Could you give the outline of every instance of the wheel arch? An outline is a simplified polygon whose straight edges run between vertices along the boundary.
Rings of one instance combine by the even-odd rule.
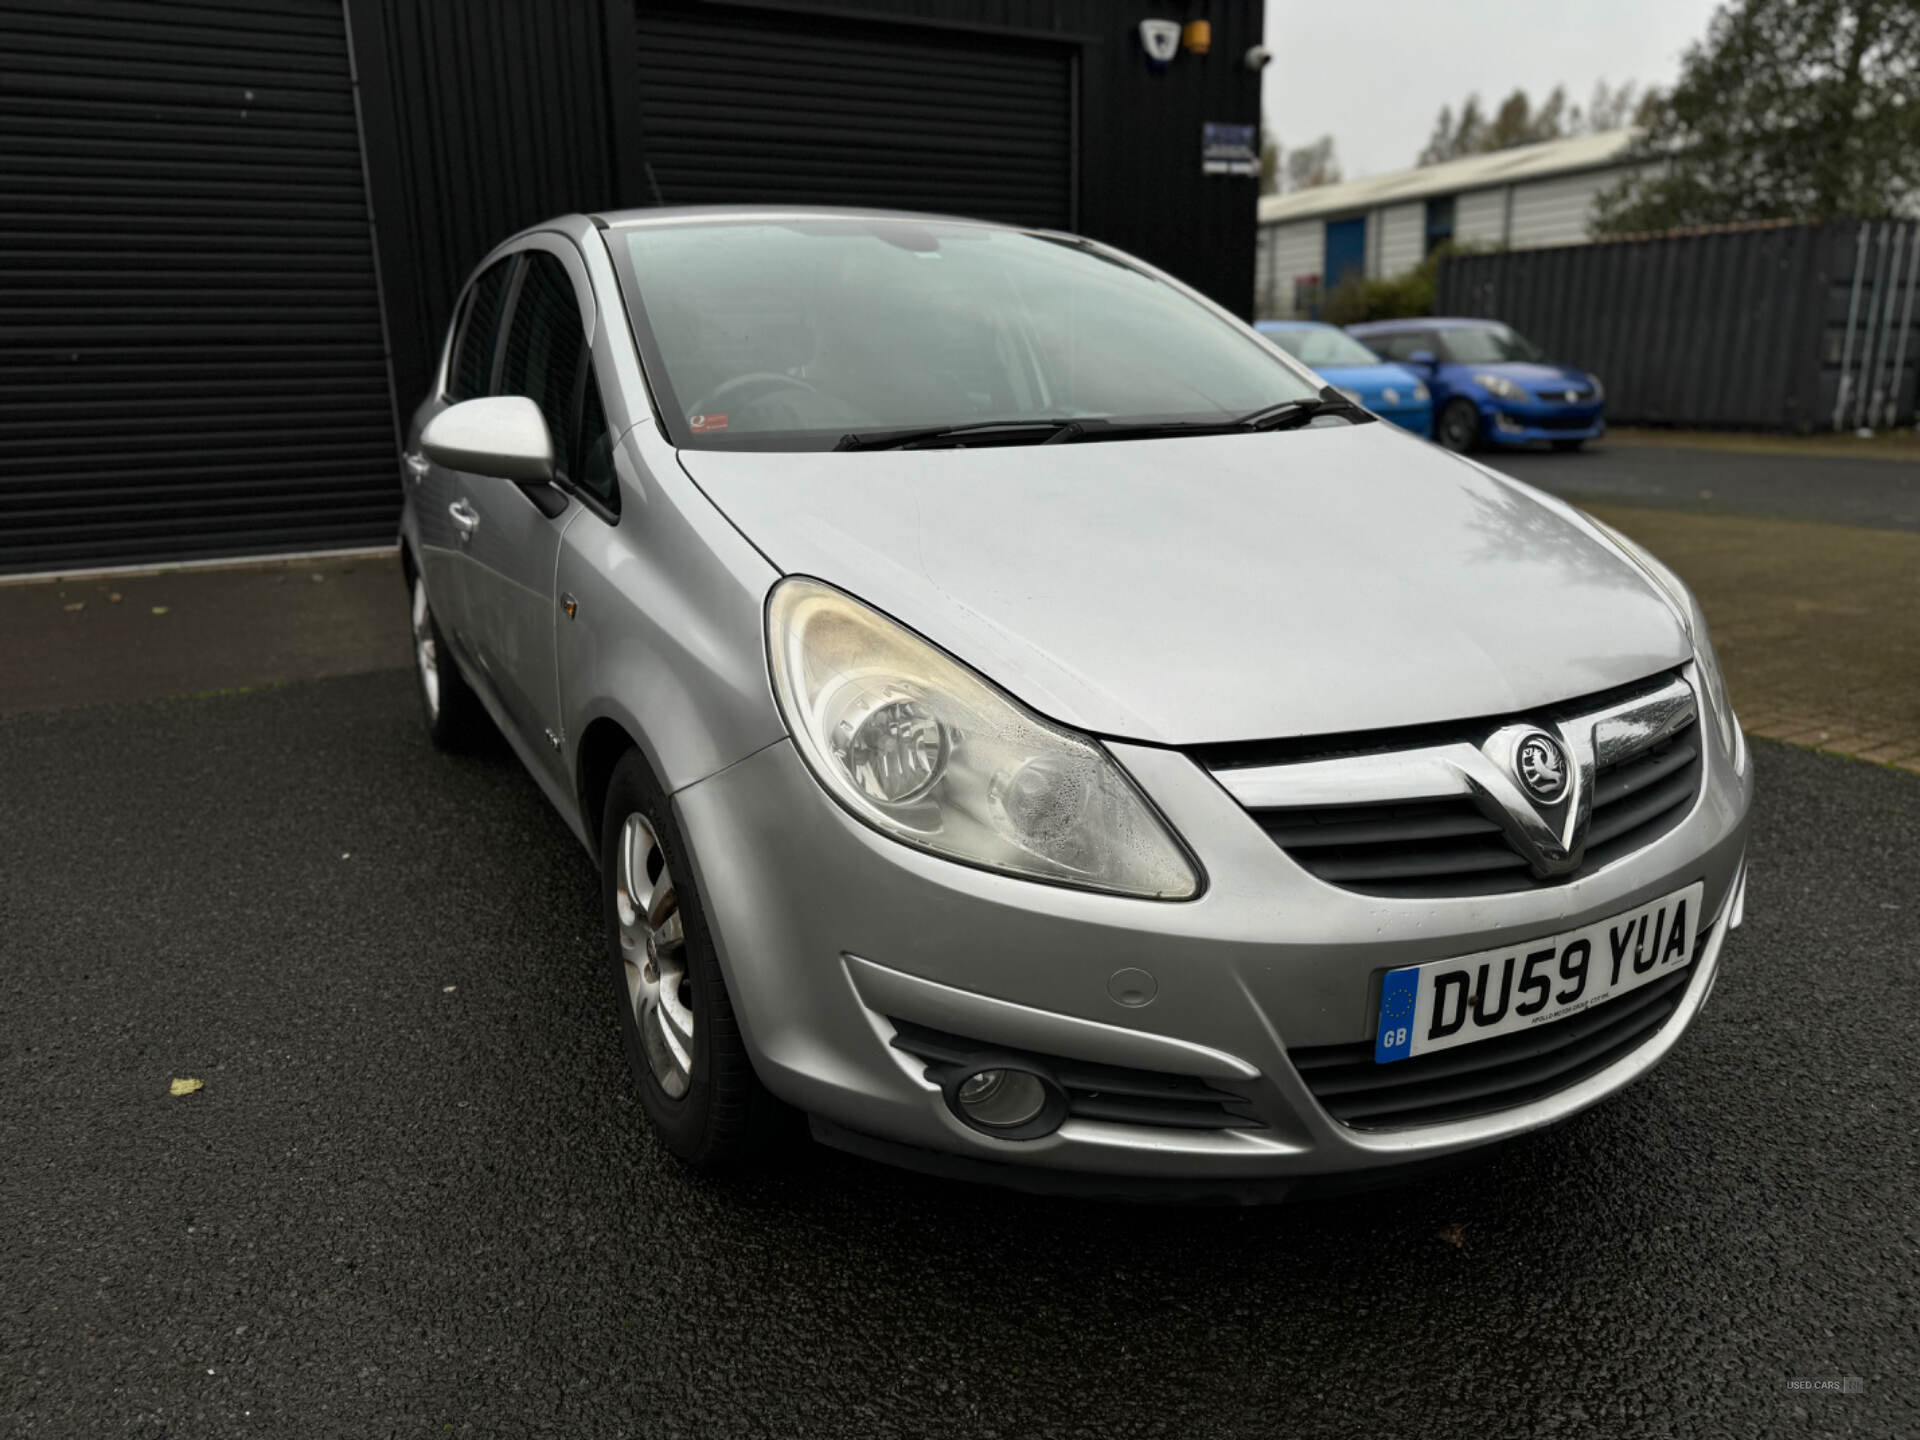
[[[593,719],[581,734],[576,748],[575,771],[576,796],[588,849],[598,861],[607,788],[615,768],[627,750],[644,750],[622,722],[608,714]],[[652,757],[647,757],[649,767],[653,764]]]

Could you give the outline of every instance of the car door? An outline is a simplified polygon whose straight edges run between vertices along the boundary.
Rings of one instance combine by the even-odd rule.
[[[554,780],[562,781],[561,729],[555,643],[557,557],[564,532],[581,512],[572,484],[584,390],[589,371],[587,352],[591,301],[584,268],[566,240],[538,237],[523,253],[503,331],[494,393],[528,397],[539,407],[554,443],[556,485],[531,487],[496,477],[462,475],[460,496],[474,516],[467,551],[466,598],[471,632],[485,683],[517,735]]]
[[[474,482],[465,474],[448,470],[427,459],[419,447],[419,432],[433,415],[455,403],[492,394],[501,326],[517,256],[508,256],[489,267],[471,282],[458,307],[443,389],[419,409],[404,460],[418,529],[419,559],[433,610],[443,634],[465,653],[472,654],[464,584],[470,533],[458,499]]]

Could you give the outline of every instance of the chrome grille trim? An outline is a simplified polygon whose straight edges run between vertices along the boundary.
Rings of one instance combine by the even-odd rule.
[[[1473,796],[1472,778],[1490,765],[1474,742],[1466,739],[1452,743],[1255,767],[1211,769],[1212,776],[1236,801],[1249,810],[1308,808]],[[1648,692],[1565,722],[1568,728],[1588,731],[1596,765],[1614,765],[1685,729],[1697,717],[1697,703],[1688,682],[1676,676]],[[1507,722],[1494,720],[1479,727],[1489,734]]]
[[[1631,689],[1545,709],[1536,717],[1505,717],[1425,728],[1413,735],[1333,738],[1327,744],[1345,751],[1274,764],[1209,764],[1209,772],[1295,862],[1326,883],[1377,895],[1419,899],[1523,889],[1589,872],[1648,845],[1685,818],[1698,794],[1704,769],[1695,690],[1679,673],[1670,673]],[[1532,799],[1518,779],[1517,746],[1536,733],[1558,740],[1570,774],[1562,792],[1549,803]]]

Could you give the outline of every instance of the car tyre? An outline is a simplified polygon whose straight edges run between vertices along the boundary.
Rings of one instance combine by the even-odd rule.
[[[1463,397],[1455,397],[1441,411],[1435,426],[1436,439],[1444,448],[1456,453],[1468,453],[1476,447],[1480,438],[1480,420],[1477,408],[1471,401]]]
[[[468,748],[485,721],[481,707],[440,632],[423,577],[416,574],[411,579],[410,610],[416,684],[429,736],[436,747],[446,752]]]
[[[616,764],[608,786],[600,833],[603,912],[611,987],[619,1013],[624,1049],[643,1107],[663,1145],[682,1163],[697,1170],[739,1169],[762,1155],[776,1136],[781,1109],[753,1070],[725,982],[689,860],[668,801],[641,753],[633,748]]]

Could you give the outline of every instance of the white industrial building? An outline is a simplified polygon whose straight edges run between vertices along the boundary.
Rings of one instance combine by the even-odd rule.
[[[1258,205],[1259,229],[1255,294],[1256,314],[1263,319],[1315,316],[1320,298],[1353,268],[1372,278],[1393,276],[1413,267],[1447,240],[1468,248],[1519,248],[1578,243],[1587,240],[1596,195],[1615,184],[1631,168],[1621,163],[1635,133],[1625,129],[1520,147],[1262,199]]]

